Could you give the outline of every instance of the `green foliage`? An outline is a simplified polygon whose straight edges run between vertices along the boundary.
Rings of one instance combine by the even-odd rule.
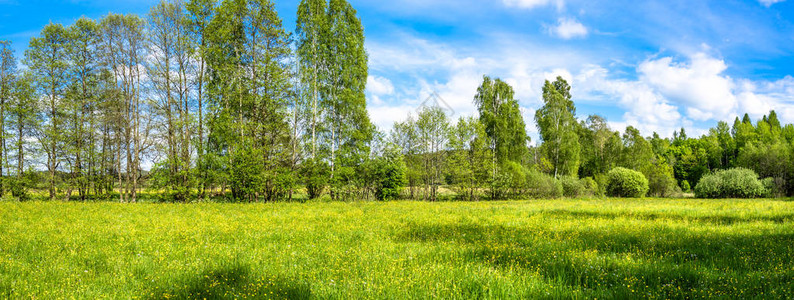
[[[577,175],[580,163],[580,147],[579,137],[576,131],[578,125],[575,118],[575,107],[570,95],[570,86],[561,76],[553,82],[546,81],[543,88],[543,96],[544,106],[536,111],[535,118],[540,135],[543,142],[541,148],[544,154],[549,160],[554,168],[553,175]]]
[[[562,183],[550,175],[544,173],[533,169],[527,172],[527,196],[534,198],[558,198],[563,196],[564,190]]]
[[[328,184],[328,180],[330,172],[330,166],[325,162],[318,159],[306,159],[301,166],[300,173],[302,181],[305,186],[310,199],[315,199],[322,196]]]
[[[474,100],[480,114],[480,121],[483,125],[486,132],[491,141],[490,146],[493,150],[497,162],[502,165],[508,161],[520,162],[526,156],[527,150],[526,145],[529,139],[526,133],[525,124],[519,108],[518,102],[514,98],[514,90],[510,85],[498,78],[494,79],[484,75],[482,84],[478,88]]]
[[[656,156],[646,166],[643,173],[648,179],[649,188],[648,195],[656,197],[666,197],[675,196],[681,192],[681,191],[674,177],[674,172],[672,166],[671,167],[663,157]]]
[[[599,188],[598,184],[594,179],[593,177],[587,177],[583,179],[581,179],[581,181],[584,186],[585,190],[585,194],[591,196],[599,195]]]
[[[573,198],[580,197],[586,195],[587,189],[583,181],[582,181],[577,178],[569,176],[561,176],[559,180],[563,188],[563,196]]]
[[[581,165],[579,171],[579,177],[591,177],[597,174],[605,174],[620,162],[623,145],[619,133],[610,129],[606,119],[597,115],[591,115],[578,127],[581,146]]]
[[[792,157],[792,148],[788,142],[780,140],[766,142],[760,141],[748,142],[746,146],[742,148],[736,160],[736,166],[753,170],[762,178],[777,178],[780,185],[779,190],[790,193],[794,190],[794,170],[790,167],[794,162],[794,157]]]
[[[762,197],[769,198],[774,198],[781,197],[784,193],[783,189],[782,189],[780,184],[778,183],[779,179],[777,180],[774,178],[768,177],[770,178],[765,178],[761,180],[762,185],[764,188],[764,192]]]
[[[754,198],[764,196],[767,192],[763,184],[758,178],[758,174],[749,169],[741,168],[734,168],[726,170],[720,170],[703,177],[694,189],[695,196],[699,198]]]
[[[463,200],[478,200],[480,193],[477,189],[484,186],[490,177],[491,168],[490,165],[492,162],[490,152],[487,146],[488,138],[483,125],[479,120],[472,117],[467,118],[460,118],[455,126],[451,128],[451,132],[449,140],[449,145],[452,150],[449,160],[448,177],[448,183],[453,185],[459,198]]]
[[[618,167],[611,170],[608,174],[607,195],[615,197],[622,197],[641,198],[645,196],[649,189],[648,181],[644,175],[640,172],[620,167]]]
[[[683,180],[681,183],[681,188],[683,192],[690,192],[691,190],[691,186],[687,180]]]
[[[399,152],[392,147],[389,147],[382,156],[375,159],[375,165],[373,174],[376,179],[375,194],[376,199],[383,201],[386,200],[391,200],[399,198],[401,191],[406,184],[406,180],[405,173],[406,167]]]

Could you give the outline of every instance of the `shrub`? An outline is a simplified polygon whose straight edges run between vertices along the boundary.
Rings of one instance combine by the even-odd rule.
[[[560,178],[560,182],[563,188],[563,195],[566,197],[579,197],[584,195],[586,189],[584,184],[578,179],[571,176],[563,176]]]
[[[375,185],[375,195],[377,199],[382,201],[396,199],[398,198],[403,187],[406,185],[407,181],[405,175],[406,167],[401,156],[395,153],[390,152],[382,157],[378,158],[374,161],[374,172],[376,180]]]
[[[647,178],[640,172],[620,167],[612,169],[608,174],[607,195],[615,197],[629,197],[640,198],[645,196],[649,189]]]
[[[649,183],[649,188],[648,195],[655,197],[668,197],[680,194],[681,191],[674,177],[674,170],[663,157],[656,157],[643,172]]]
[[[564,191],[562,183],[558,180],[549,175],[534,169],[531,169],[527,174],[527,193],[530,197],[537,198],[558,198],[563,196]]]
[[[602,174],[595,174],[593,178],[596,183],[597,189],[596,195],[599,196],[603,196],[607,194],[608,177],[607,174],[606,174],[600,173]]]
[[[591,196],[595,195],[599,195],[599,186],[597,182],[591,177],[587,177],[581,180],[584,185],[586,195]]]
[[[691,191],[691,187],[689,182],[687,180],[683,180],[681,183],[681,188],[683,192],[689,192]]]
[[[326,162],[318,159],[308,159],[301,165],[300,174],[306,187],[307,193],[310,199],[314,199],[318,198],[322,195],[328,184],[328,178],[330,175],[330,168]]]
[[[761,180],[762,185],[764,189],[763,197],[768,198],[772,198],[777,197],[780,193],[774,178],[770,177]]]
[[[763,184],[758,178],[758,174],[751,170],[743,168],[735,168],[726,170],[720,170],[702,177],[698,183],[694,190],[696,198],[753,198],[762,196],[767,192]]]

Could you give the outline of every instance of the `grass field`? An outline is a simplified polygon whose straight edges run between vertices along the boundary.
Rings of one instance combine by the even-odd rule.
[[[726,297],[737,298],[786,298],[794,295],[794,202],[766,200],[742,200],[598,199],[594,200],[538,200],[507,202],[391,202],[244,204],[135,204],[36,202],[0,202],[0,298],[393,298],[432,298],[455,299],[492,298],[680,298]]]

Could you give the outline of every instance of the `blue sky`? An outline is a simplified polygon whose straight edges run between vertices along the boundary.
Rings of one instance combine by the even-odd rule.
[[[484,74],[504,79],[515,87],[531,136],[536,137],[533,119],[534,110],[541,106],[540,90],[544,80],[563,75],[571,84],[579,118],[596,113],[607,117],[614,129],[623,130],[628,124],[637,127],[647,135],[656,130],[663,136],[671,136],[673,130],[684,126],[693,134],[701,134],[719,120],[732,121],[737,114],[749,113],[755,120],[774,108],[785,122],[794,121],[794,1],[776,0],[667,1],[494,0],[410,0],[370,1],[350,0],[359,13],[365,28],[370,59],[370,76],[368,80],[368,105],[373,122],[383,129],[413,113],[424,99],[436,91],[453,109],[456,116],[474,115],[473,95]],[[145,14],[156,1],[110,1],[88,0],[49,1],[0,0],[0,38],[13,40],[20,58],[29,39],[50,21],[69,24],[82,15],[97,18],[110,12]],[[276,1],[276,7],[288,30],[294,29],[295,10],[299,1]]]

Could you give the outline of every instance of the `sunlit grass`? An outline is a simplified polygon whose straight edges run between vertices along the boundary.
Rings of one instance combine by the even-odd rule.
[[[0,202],[0,298],[428,298],[461,299],[486,298],[695,298],[720,296],[735,298],[785,298],[794,295],[794,202],[767,200],[742,200],[599,199],[593,200],[538,200],[507,202],[388,202],[240,204],[139,204],[40,202]]]

